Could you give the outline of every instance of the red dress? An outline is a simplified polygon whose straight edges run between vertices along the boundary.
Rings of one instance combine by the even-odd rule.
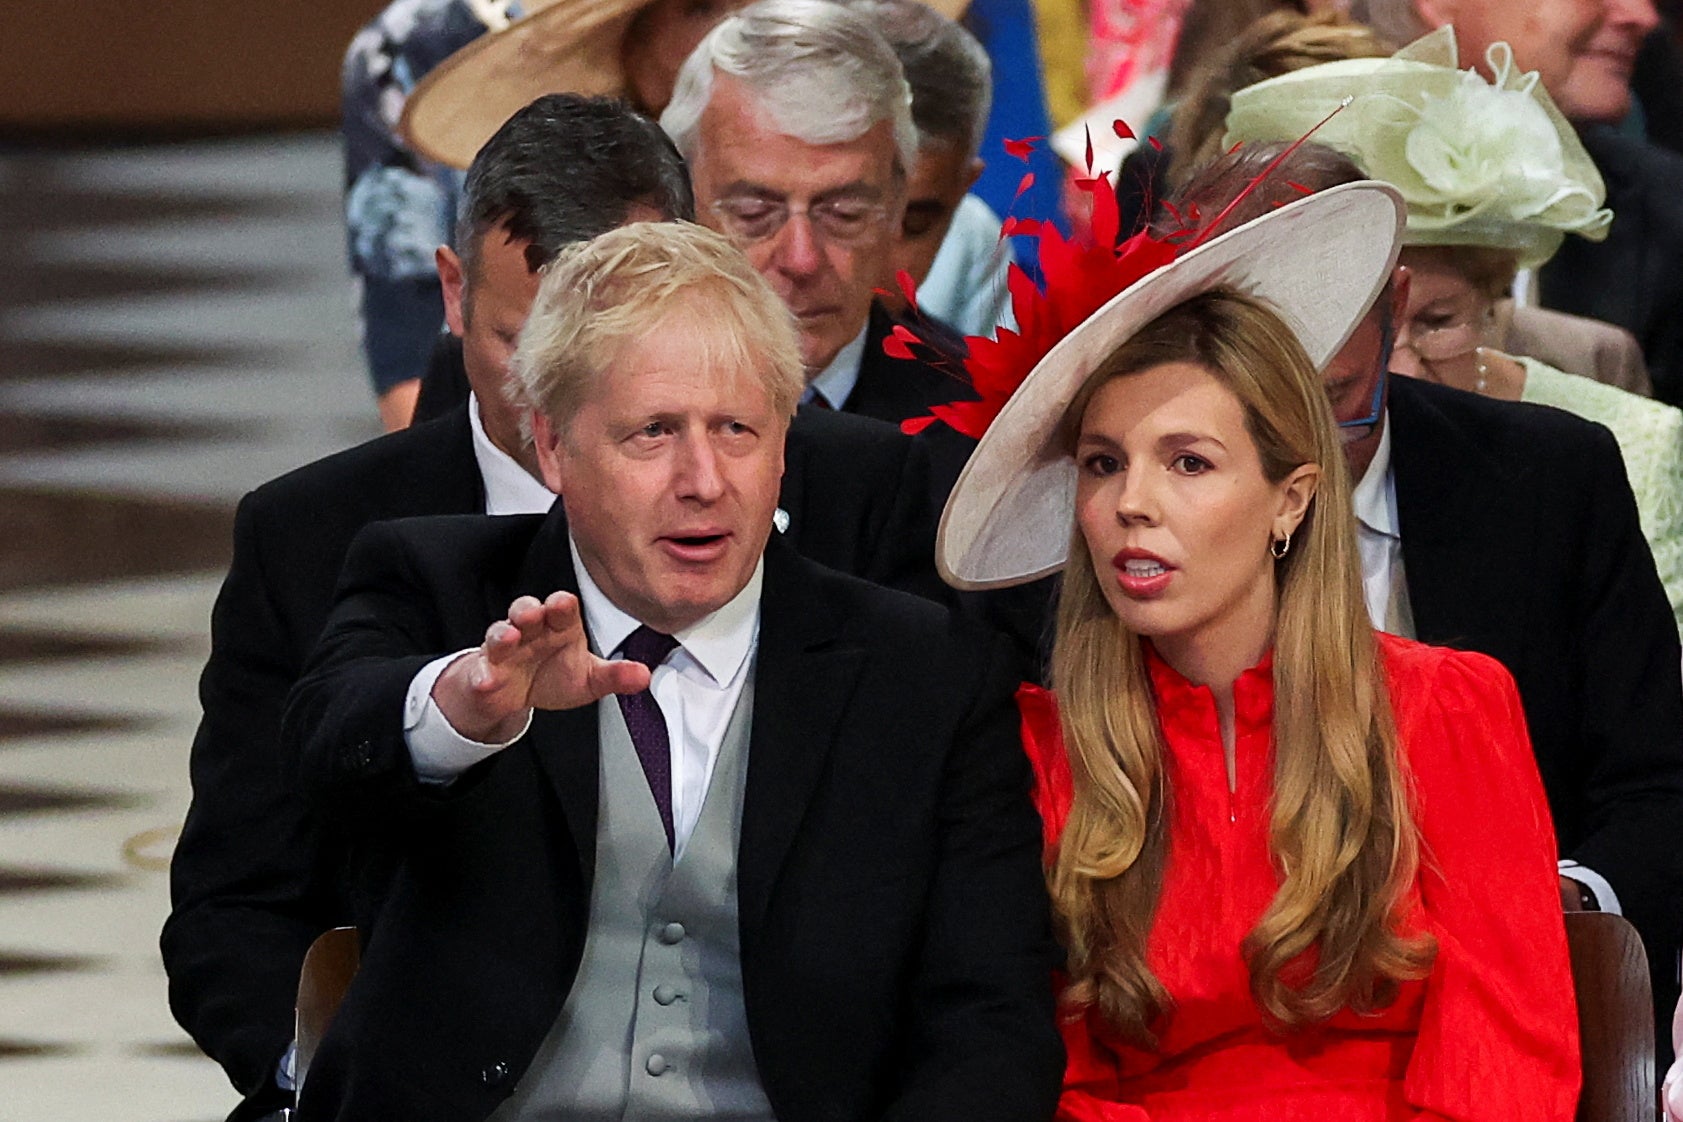
[[[1240,946],[1279,886],[1268,845],[1273,691],[1270,657],[1235,682],[1237,786],[1231,794],[1213,697],[1149,654],[1172,790],[1168,868],[1146,954],[1174,1004],[1153,1052],[1124,1044],[1093,1011],[1062,1018],[1069,1063],[1058,1118],[1083,1122],[1139,1122],[1170,1119],[1343,1122],[1430,1118],[1547,1122],[1573,1118],[1579,1082],[1576,1016],[1559,895],[1553,832],[1513,680],[1498,663],[1482,655],[1448,651],[1380,635],[1381,648],[1421,838],[1421,869],[1405,909],[1410,930],[1428,929],[1438,940],[1437,960],[1427,979],[1404,985],[1394,1005],[1371,1015],[1343,1012],[1315,1030],[1280,1037],[1270,1032],[1252,996]],[[1052,693],[1025,685],[1018,696],[1050,857],[1069,811],[1072,787]]]

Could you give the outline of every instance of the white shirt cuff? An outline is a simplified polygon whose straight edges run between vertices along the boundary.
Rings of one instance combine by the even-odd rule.
[[[1563,859],[1559,861],[1559,872],[1561,876],[1571,879],[1588,888],[1594,896],[1601,911],[1622,915],[1622,910],[1618,897],[1609,882],[1598,873],[1571,860]]]
[[[469,768],[519,740],[531,726],[532,714],[529,709],[520,731],[505,743],[485,744],[462,736],[449,722],[432,697],[433,687],[448,665],[478,648],[468,648],[437,659],[423,667],[412,680],[406,696],[404,712],[404,736],[416,774],[423,783],[439,785],[450,782]]]

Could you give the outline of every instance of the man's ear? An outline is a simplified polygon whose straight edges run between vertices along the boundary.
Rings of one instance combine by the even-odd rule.
[[[1400,264],[1395,267],[1391,284],[1391,321],[1393,325],[1399,326],[1405,321],[1411,289],[1411,272],[1408,267]]]
[[[530,409],[528,415],[534,450],[538,463],[541,479],[549,490],[561,495],[564,476],[564,454],[561,444],[564,436],[559,427],[540,409]]]
[[[979,157],[974,157],[970,160],[967,170],[967,177],[965,181],[965,193],[969,192],[974,186],[985,168],[985,162]]]
[[[460,338],[465,335],[464,297],[464,276],[462,263],[455,251],[448,246],[440,246],[435,252],[435,263],[442,287],[446,322],[451,333]]]

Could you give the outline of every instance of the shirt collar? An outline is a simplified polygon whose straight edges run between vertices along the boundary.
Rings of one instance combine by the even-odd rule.
[[[721,689],[731,684],[742,671],[757,637],[764,563],[762,555],[745,587],[722,607],[674,634],[682,649]],[[605,656],[617,651],[641,622],[615,605],[591,578],[569,531],[569,548],[579,585],[579,594],[585,624],[599,652]]]
[[[1353,497],[1354,512],[1359,523],[1370,531],[1389,537],[1400,539],[1400,527],[1397,514],[1394,478],[1391,469],[1391,428],[1387,414],[1381,421],[1381,438],[1372,459],[1354,490]]]
[[[484,429],[476,396],[470,394],[468,404],[473,453],[481,474],[485,495],[485,513],[493,515],[546,513],[552,505],[556,496],[540,481],[534,478],[524,467],[493,443]]]
[[[811,400],[812,396],[820,394],[833,409],[841,409],[857,385],[869,327],[868,322],[857,335],[841,348],[826,368],[810,381],[804,400]]]

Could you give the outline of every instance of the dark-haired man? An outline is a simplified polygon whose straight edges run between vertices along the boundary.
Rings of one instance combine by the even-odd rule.
[[[370,522],[428,514],[544,512],[553,503],[504,394],[508,357],[536,290],[536,271],[565,247],[639,218],[684,218],[692,213],[682,162],[660,130],[616,101],[553,94],[517,113],[482,150],[469,174],[461,256],[442,248],[438,255],[471,395],[439,417],[299,469],[248,494],[236,515],[234,559],[212,618],[212,653],[199,686],[204,714],[192,751],[194,798],[172,867],[173,911],[161,937],[173,1009],[179,1020],[248,1097],[233,1117],[256,1118],[290,1104],[288,1054],[299,968],[310,942],[326,928],[370,918],[390,872],[329,831],[305,805],[277,742],[284,701],[324,623],[342,560],[353,536]],[[924,591],[934,586],[927,481],[915,448],[899,433],[854,417],[804,418],[790,447],[782,501],[787,535],[806,555],[858,575]]]

